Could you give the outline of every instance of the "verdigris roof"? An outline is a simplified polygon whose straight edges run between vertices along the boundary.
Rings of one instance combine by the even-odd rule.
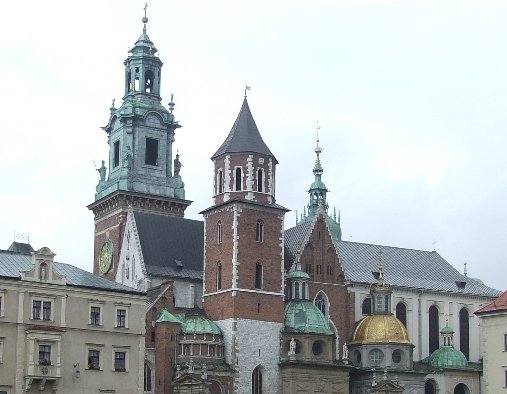
[[[498,296],[500,292],[481,283],[481,282],[463,275],[435,251],[426,251],[370,244],[337,240],[333,237],[333,242],[343,268],[346,280],[355,283],[371,284],[375,279],[372,273],[378,271],[378,252],[382,250],[384,262],[384,273],[386,282],[396,287],[401,287],[481,296],[494,297]],[[298,243],[303,248],[308,239],[313,226],[314,222],[304,222],[285,231],[285,268],[289,269],[295,257]]]
[[[439,367],[443,368],[448,367],[453,367],[457,368],[462,367],[468,367],[468,362],[466,358],[462,352],[458,350],[451,346],[452,347],[442,347],[436,350],[429,356],[428,361],[429,364],[434,367]]]
[[[111,291],[140,294],[145,294],[142,292],[93,274],[89,272],[68,264],[54,262],[53,266],[56,273],[65,277],[67,286],[81,287]],[[22,254],[8,251],[0,250],[0,277],[9,278],[16,280],[21,280],[21,272],[26,272],[31,270],[33,266],[32,261],[32,256],[27,254]]]
[[[248,152],[257,153],[268,156],[275,157],[264,142],[257,127],[250,110],[248,104],[246,97],[245,97],[240,111],[229,134],[224,142],[212,157],[212,159],[227,153],[239,153]]]
[[[203,315],[195,315],[191,313],[185,315],[185,319],[182,325],[182,329],[183,333],[188,334],[201,334],[222,335],[222,332],[218,325]]]
[[[145,266],[148,274],[160,276],[202,279],[204,244],[203,222],[189,219],[135,211],[134,215]]]
[[[286,303],[284,314],[284,330],[290,332],[328,334],[333,334],[329,326],[328,320],[316,306],[310,300],[291,300]]]

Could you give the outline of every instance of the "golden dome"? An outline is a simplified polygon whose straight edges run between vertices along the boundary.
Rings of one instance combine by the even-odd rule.
[[[378,314],[369,316],[360,321],[355,330],[350,344],[371,344],[394,343],[402,343],[411,344],[406,328],[401,321],[391,314]]]

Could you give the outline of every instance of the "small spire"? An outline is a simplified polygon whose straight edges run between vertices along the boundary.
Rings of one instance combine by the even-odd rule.
[[[148,22],[147,11],[148,4],[146,1],[144,8],[144,18],[143,16],[142,21],[144,25],[143,29],[143,33],[146,34],[146,26]]]
[[[464,276],[467,276],[467,262],[464,262]]]
[[[339,209],[338,214],[338,220],[337,222],[340,226],[341,222],[341,212]]]
[[[298,212],[296,209],[296,225],[298,225]]]
[[[383,254],[382,250],[379,250],[379,260],[378,264],[379,274],[378,281],[379,285],[383,285],[384,283],[384,275],[383,258]]]
[[[252,89],[251,88],[251,87],[247,85],[245,85],[244,93],[244,97],[246,100],[247,96],[247,91]]]
[[[315,167],[314,165],[313,173],[316,175],[322,175],[323,171],[323,169],[320,160],[320,154],[322,150],[319,145],[319,131],[321,128],[318,121],[317,120],[316,131],[316,137],[317,135],[316,142],[316,146],[315,150],[316,156]]]
[[[336,209],[334,206],[333,212],[334,210],[333,215],[333,219],[336,223],[337,220]]]

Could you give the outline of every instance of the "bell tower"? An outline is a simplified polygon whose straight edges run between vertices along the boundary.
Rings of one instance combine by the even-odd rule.
[[[172,146],[176,130],[181,127],[173,115],[174,105],[172,94],[167,110],[161,103],[161,69],[163,64],[157,54],[157,49],[147,34],[147,19],[145,6],[145,15],[142,19],[143,25],[142,33],[134,45],[125,61],[125,79],[124,94],[121,106],[116,109],[113,99],[108,124],[102,129],[107,133],[109,148],[109,164],[107,168],[104,160],[99,170],[100,179],[96,187],[95,202],[87,206],[95,215],[94,273],[104,275],[109,279],[114,280],[116,273],[128,207],[137,210],[182,217],[190,201],[185,200],[184,184],[180,175],[181,165],[178,154],[173,162]]]
[[[213,205],[203,212],[205,233],[205,252],[203,298],[203,306],[208,316],[222,328],[226,345],[226,359],[236,371],[233,392],[251,392],[254,376],[257,386],[260,381],[264,388],[263,392],[280,392],[279,355],[273,349],[279,349],[280,333],[284,320],[283,245],[284,215],[287,209],[275,203],[275,175],[276,159],[264,142],[258,130],[245,97],[239,114],[227,138],[212,157],[214,165],[214,186]]]

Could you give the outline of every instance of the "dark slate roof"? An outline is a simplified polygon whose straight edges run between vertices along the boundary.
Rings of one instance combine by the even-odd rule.
[[[7,250],[13,252],[25,254],[30,254],[35,251],[34,250],[32,246],[28,243],[23,243],[14,241],[9,247]]]
[[[148,274],[160,276],[185,278],[202,279],[204,244],[204,227],[202,221],[192,220],[179,217],[174,217],[142,212],[134,212],[135,220],[145,265]]]
[[[257,153],[268,156],[275,157],[264,142],[257,127],[250,110],[248,104],[246,97],[245,97],[240,111],[229,134],[224,142],[212,157],[212,159],[227,153],[239,153],[248,152]]]
[[[106,279],[71,265],[57,262],[53,263],[54,270],[57,274],[65,277],[67,286],[82,287],[110,291],[140,294],[145,294],[145,293]],[[11,278],[17,280],[21,280],[21,272],[29,271],[33,268],[31,255],[17,253],[9,251],[0,250],[0,277]]]
[[[387,283],[396,287],[400,287],[492,297],[498,297],[499,291],[486,286],[479,281],[465,276],[458,271],[435,251],[425,251],[354,242],[333,240],[334,245],[337,251],[347,280],[351,282],[369,284],[376,280],[372,273],[378,271],[378,253],[380,249],[383,254],[385,278]],[[310,232],[313,227],[313,223],[305,222],[285,231],[286,249],[285,268],[290,267],[295,255],[299,241],[304,246]]]

